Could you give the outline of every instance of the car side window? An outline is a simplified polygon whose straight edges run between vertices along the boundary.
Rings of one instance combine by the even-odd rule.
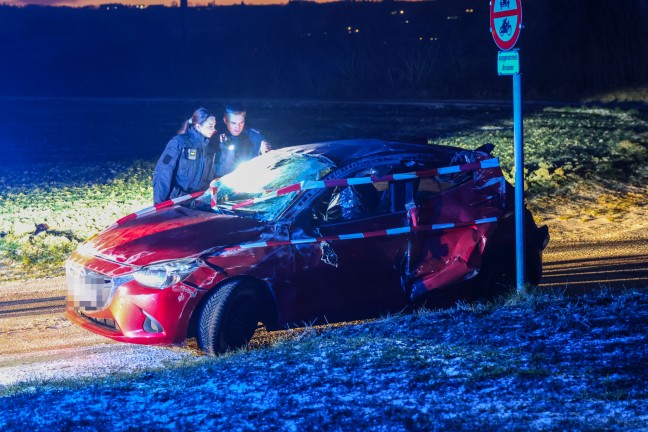
[[[447,189],[456,185],[458,183],[451,181],[444,181],[437,177],[424,177],[420,179],[417,194],[417,202],[421,202],[437,194],[442,192]]]
[[[450,188],[457,186],[472,178],[471,173],[458,173],[449,175],[429,177],[421,177],[416,193],[416,204],[419,205],[425,206],[425,203],[429,201],[435,196]]]
[[[388,213],[390,209],[390,193],[389,182],[378,182],[374,183],[346,186],[340,186],[326,190],[315,203],[312,208],[313,221],[317,224],[335,223],[345,221],[356,220]],[[393,170],[390,164],[376,168],[364,169],[346,176],[349,178],[374,176],[381,177]]]
[[[451,175],[423,177],[404,181],[380,182],[348,186],[340,186],[326,190],[315,203],[312,208],[312,216],[315,224],[324,224],[355,220],[391,213],[404,212],[412,204],[425,206],[435,196],[447,189],[455,186],[470,178],[470,174],[464,173],[451,174]],[[408,166],[396,165],[385,165],[375,168],[365,169],[348,175],[347,178],[372,176],[381,177],[391,174],[409,172],[416,170]],[[422,164],[420,169],[426,169]]]
[[[318,200],[313,208],[313,217],[317,222],[328,223],[360,219],[368,217],[387,213],[389,209],[389,195],[388,190],[380,190],[373,184],[336,187],[331,190],[324,193],[319,201]]]

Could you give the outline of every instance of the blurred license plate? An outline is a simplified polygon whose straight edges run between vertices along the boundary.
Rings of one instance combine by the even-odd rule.
[[[111,297],[113,284],[111,279],[71,262],[66,263],[66,274],[68,289],[68,293],[67,304],[77,310],[81,309],[89,311],[104,309]]]

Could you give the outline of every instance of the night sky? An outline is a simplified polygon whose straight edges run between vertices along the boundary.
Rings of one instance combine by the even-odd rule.
[[[75,7],[94,6],[112,3],[119,3],[127,5],[154,5],[175,6],[179,4],[179,0],[96,0],[9,0],[2,2],[3,4],[21,6],[28,5],[63,6]],[[211,3],[218,5],[227,5],[240,4],[241,0],[198,0],[196,1],[189,1],[189,5],[207,5]],[[279,4],[285,4],[288,0],[245,0],[244,3],[250,5]],[[320,0],[317,2],[321,3],[324,1]]]

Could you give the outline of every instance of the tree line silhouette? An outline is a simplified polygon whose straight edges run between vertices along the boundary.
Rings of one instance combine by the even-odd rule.
[[[22,7],[0,6],[0,96],[133,97],[275,97],[316,98],[500,98],[510,94],[510,80],[496,76],[497,49],[489,32],[488,1],[441,0],[424,2],[345,2],[321,4],[300,2],[271,6],[218,6],[194,8],[134,8],[117,6],[92,8]],[[613,3],[603,0],[524,0],[523,28],[518,45],[527,98],[565,98],[582,97],[605,91],[647,84],[648,78],[648,2],[644,0],[623,0]]]

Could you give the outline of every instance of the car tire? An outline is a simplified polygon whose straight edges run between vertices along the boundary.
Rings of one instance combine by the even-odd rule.
[[[511,255],[506,251],[502,251],[498,260],[488,260],[489,256],[484,256],[481,269],[477,276],[468,281],[467,290],[470,299],[477,300],[484,300],[489,301],[512,290],[515,285],[515,255]],[[512,261],[513,268],[509,267]]]
[[[490,300],[498,296],[506,294],[514,290],[517,283],[517,271],[516,266],[515,243],[496,244],[485,251],[481,261],[483,269],[476,277],[471,280],[473,298]],[[525,234],[524,275],[527,283],[537,286],[542,278],[542,256],[543,240],[549,235],[546,226],[538,228],[527,210]]]
[[[496,258],[493,250],[489,255],[484,254],[484,269],[474,278],[470,281],[472,293],[474,298],[479,299],[491,300],[499,296],[504,295],[515,290],[517,281],[516,256],[515,245],[514,244],[497,248]],[[542,275],[542,251],[537,249],[539,248],[527,238],[525,258],[525,276],[526,282],[532,285],[539,285]]]
[[[201,312],[198,325],[198,345],[207,354],[213,356],[245,346],[251,340],[260,320],[260,306],[257,293],[251,285],[239,280],[226,283],[215,292],[206,302]]]

